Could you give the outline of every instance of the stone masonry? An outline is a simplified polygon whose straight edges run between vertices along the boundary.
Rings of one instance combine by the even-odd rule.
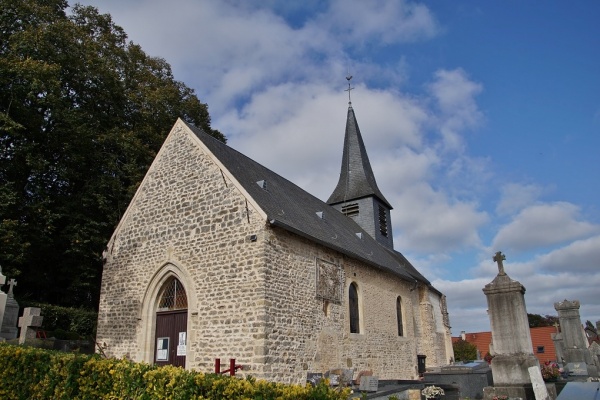
[[[97,341],[106,344],[106,355],[153,363],[155,339],[154,335],[158,296],[162,285],[171,276],[177,277],[185,288],[188,300],[188,342],[186,368],[210,373],[215,358],[235,358],[244,368],[242,373],[279,382],[303,383],[308,371],[322,372],[339,367],[373,371],[380,379],[412,379],[417,377],[416,354],[427,354],[427,365],[441,365],[448,362],[449,328],[441,310],[445,309],[441,295],[351,258],[282,229],[270,226],[264,214],[194,134],[185,125],[177,123],[173,129],[148,172],[106,249],[99,313]],[[340,267],[342,289],[339,301],[317,297],[317,259]],[[348,288],[353,281],[358,286],[360,311],[360,334],[349,334]],[[397,336],[396,303],[399,295],[402,301],[404,336]]]

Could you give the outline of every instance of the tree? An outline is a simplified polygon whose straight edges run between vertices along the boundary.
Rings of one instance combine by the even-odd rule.
[[[453,343],[453,346],[455,361],[466,361],[473,360],[477,359],[477,347],[473,344],[466,341],[462,339],[458,339],[457,341]]]
[[[19,296],[39,301],[68,306],[97,307],[102,267],[102,251],[136,189],[174,122],[179,117],[223,141],[225,136],[211,128],[208,108],[196,96],[193,90],[174,79],[170,66],[165,60],[148,56],[138,45],[129,42],[123,29],[115,25],[108,14],[100,14],[96,8],[76,5],[69,16],[66,0],[0,0],[0,262],[6,275],[19,278]]]
[[[552,326],[556,323],[558,323],[558,317],[550,315],[543,316],[536,314],[531,314],[527,314],[530,328]]]

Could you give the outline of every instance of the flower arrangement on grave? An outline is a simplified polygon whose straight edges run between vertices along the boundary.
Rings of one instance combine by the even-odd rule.
[[[433,386],[428,386],[424,388],[420,393],[428,399],[436,399],[445,394],[443,389],[439,387],[432,385]]]
[[[555,362],[551,361],[547,361],[541,366],[541,370],[542,378],[546,381],[554,381],[558,378],[562,371],[562,368],[559,368],[558,364]]]
[[[497,395],[493,397],[492,400],[507,400],[510,398],[506,395]]]
[[[494,356],[492,356],[488,351],[484,357],[484,359],[488,364],[489,365],[490,365]]]

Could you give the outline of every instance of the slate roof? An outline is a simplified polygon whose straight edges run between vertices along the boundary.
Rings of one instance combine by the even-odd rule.
[[[267,215],[270,225],[282,228],[375,267],[389,272],[411,282],[417,280],[426,284],[430,284],[410,263],[401,253],[387,249],[376,241],[353,220],[286,179],[209,135],[193,125],[186,124],[189,128],[227,169]],[[265,182],[264,186],[257,183],[261,181]],[[323,213],[322,218],[316,213]]]
[[[355,115],[351,104],[348,109],[342,163],[339,182],[327,202],[329,204],[335,204],[345,202],[349,200],[362,198],[372,196],[376,197],[391,209],[392,207],[382,194],[377,185]]]

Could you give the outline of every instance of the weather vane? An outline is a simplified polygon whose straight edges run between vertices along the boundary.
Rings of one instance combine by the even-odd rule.
[[[348,91],[349,101],[349,105],[351,105],[351,90],[355,89],[352,87],[350,82],[352,78],[352,74],[351,76],[348,72],[348,74],[346,77],[346,78],[348,82],[348,89],[345,89],[345,91]]]

